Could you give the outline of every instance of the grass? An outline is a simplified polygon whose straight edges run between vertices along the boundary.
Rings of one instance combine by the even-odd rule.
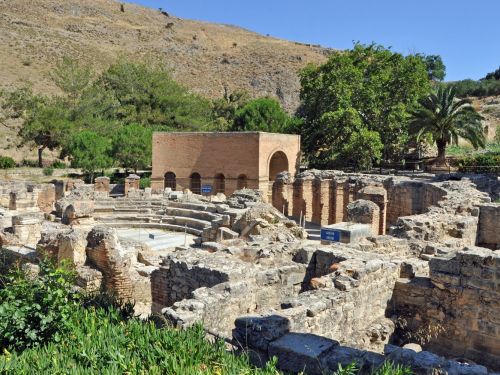
[[[489,152],[500,152],[500,143],[488,143],[484,149],[475,150],[472,146],[468,145],[452,145],[447,148],[447,156],[459,157],[466,156],[470,156],[474,154]]]

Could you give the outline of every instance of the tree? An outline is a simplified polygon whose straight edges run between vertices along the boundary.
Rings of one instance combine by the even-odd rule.
[[[136,173],[139,168],[144,168],[149,166],[151,162],[152,142],[152,131],[140,125],[134,124],[124,126],[120,129],[117,132],[113,138],[112,147],[112,151],[113,159],[117,160],[124,168],[132,168]]]
[[[500,67],[493,72],[488,73],[482,80],[500,80]]]
[[[221,131],[226,131],[233,125],[236,112],[249,102],[250,96],[248,92],[244,91],[236,91],[230,94],[228,92],[226,87],[223,97],[212,101],[215,121],[214,130]]]
[[[378,132],[365,129],[361,129],[361,130],[352,134],[344,146],[339,154],[339,159],[343,160],[343,164],[349,164],[353,166],[354,170],[360,170],[365,171],[371,169],[374,163],[379,161],[382,155],[383,145]]]
[[[76,60],[65,56],[62,61],[58,63],[51,76],[57,86],[67,94],[72,104],[75,104],[77,100],[82,93],[91,83],[93,76],[93,72],[91,67],[82,65]]]
[[[202,130],[210,126],[213,119],[211,101],[191,93],[185,88],[174,81],[166,69],[154,63],[134,63],[123,60],[114,64],[100,76],[95,85],[97,91],[104,92],[118,104],[113,110],[112,114],[113,118],[126,124],[140,124],[150,126],[160,126],[167,129],[184,130]]]
[[[444,64],[440,55],[418,55],[421,56],[426,66],[428,74],[429,79],[433,81],[443,81],[446,75],[446,67]]]
[[[43,167],[43,151],[46,149],[53,150],[57,148],[67,140],[72,126],[68,118],[67,102],[62,98],[56,97],[52,98],[38,97],[32,100],[36,103],[31,105],[23,112],[24,121],[18,133],[21,139],[21,145],[26,144],[33,144],[37,147],[38,155],[38,163],[39,167]]]
[[[111,148],[111,144],[109,140],[92,131],[82,131],[73,136],[69,145],[68,150],[71,160],[72,167],[80,168],[90,175],[90,182],[93,182],[95,171],[109,167],[112,165],[112,160],[109,155]]]
[[[410,110],[416,105],[418,100],[429,92],[430,86],[425,65],[420,57],[415,55],[404,56],[377,45],[366,46],[357,43],[352,50],[333,53],[325,64],[318,66],[310,65],[301,71],[301,106],[297,114],[303,118],[303,124],[300,129],[304,151],[313,167],[324,167],[334,164],[338,165],[342,149],[354,133],[360,133],[363,129],[378,132],[384,145],[383,156],[385,160],[397,160],[407,147],[408,131],[407,127]]]
[[[249,102],[235,113],[234,122],[232,129],[236,131],[256,131],[273,132],[277,133],[286,132],[287,127],[291,120],[290,116],[282,109],[280,103],[274,99],[268,98],[259,98]]]
[[[417,141],[425,140],[431,143],[436,143],[438,150],[437,165],[446,165],[446,146],[451,143],[457,144],[459,137],[468,140],[474,148],[485,147],[485,138],[481,122],[482,117],[470,104],[470,100],[466,99],[457,100],[455,97],[455,91],[453,87],[449,88],[441,86],[435,92],[420,101],[420,107],[413,112],[410,127],[411,134],[415,136]]]

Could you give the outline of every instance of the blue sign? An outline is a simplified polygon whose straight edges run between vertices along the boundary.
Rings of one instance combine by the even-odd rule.
[[[208,194],[212,193],[213,187],[212,189],[212,185],[202,185],[201,189],[201,193],[204,194]]]
[[[341,231],[336,229],[322,228],[320,234],[321,232],[321,240],[323,241],[340,242],[341,235]]]

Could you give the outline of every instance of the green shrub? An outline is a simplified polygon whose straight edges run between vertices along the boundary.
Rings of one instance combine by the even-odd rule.
[[[140,179],[140,188],[143,189],[144,189],[151,186],[151,181],[150,177],[144,177]]]
[[[55,160],[51,165],[52,168],[57,169],[63,169],[67,168],[67,165],[63,162],[59,160]]]
[[[475,154],[468,156],[464,157],[458,160],[459,171],[465,171],[487,172],[492,171],[500,167],[500,152],[488,152],[480,154]]]
[[[52,261],[46,259],[39,262],[40,274],[34,277],[16,266],[3,281],[4,286],[0,291],[0,348],[20,350],[42,344],[52,340],[58,343],[70,327],[69,320],[77,304],[78,296],[72,291],[75,279],[73,271],[66,266],[56,267]]]
[[[0,156],[0,169],[5,169],[14,168],[16,165],[15,161],[10,157],[4,156]]]
[[[500,144],[500,126],[497,126],[495,130],[495,142],[498,144]]]
[[[58,342],[52,342],[46,345],[19,353],[15,352],[0,356],[0,373],[5,374],[41,373],[48,374],[65,374],[69,372],[76,374],[198,374],[248,374],[277,375],[274,364],[270,364],[264,369],[257,369],[250,366],[247,356],[237,356],[227,351],[224,342],[211,343],[207,340],[205,332],[200,325],[184,330],[156,328],[153,322],[144,322],[138,319],[132,319],[124,322],[117,311],[113,309],[89,309],[77,308],[69,319],[69,325],[73,328]]]
[[[38,167],[38,162],[37,160],[27,159],[23,159],[21,165],[27,167]]]
[[[54,168],[52,167],[45,167],[43,170],[43,174],[46,176],[52,176],[54,172]]]

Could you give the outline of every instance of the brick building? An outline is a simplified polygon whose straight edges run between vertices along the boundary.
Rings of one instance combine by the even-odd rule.
[[[214,194],[222,192],[228,195],[238,189],[245,187],[262,190],[266,195],[271,193],[272,182],[280,171],[288,171],[294,174],[298,171],[300,159],[300,136],[259,132],[229,132],[221,133],[199,132],[158,132],[153,134],[153,164],[151,186],[154,191],[162,191],[166,186],[176,190],[182,190],[186,188],[197,194],[210,191]]]

